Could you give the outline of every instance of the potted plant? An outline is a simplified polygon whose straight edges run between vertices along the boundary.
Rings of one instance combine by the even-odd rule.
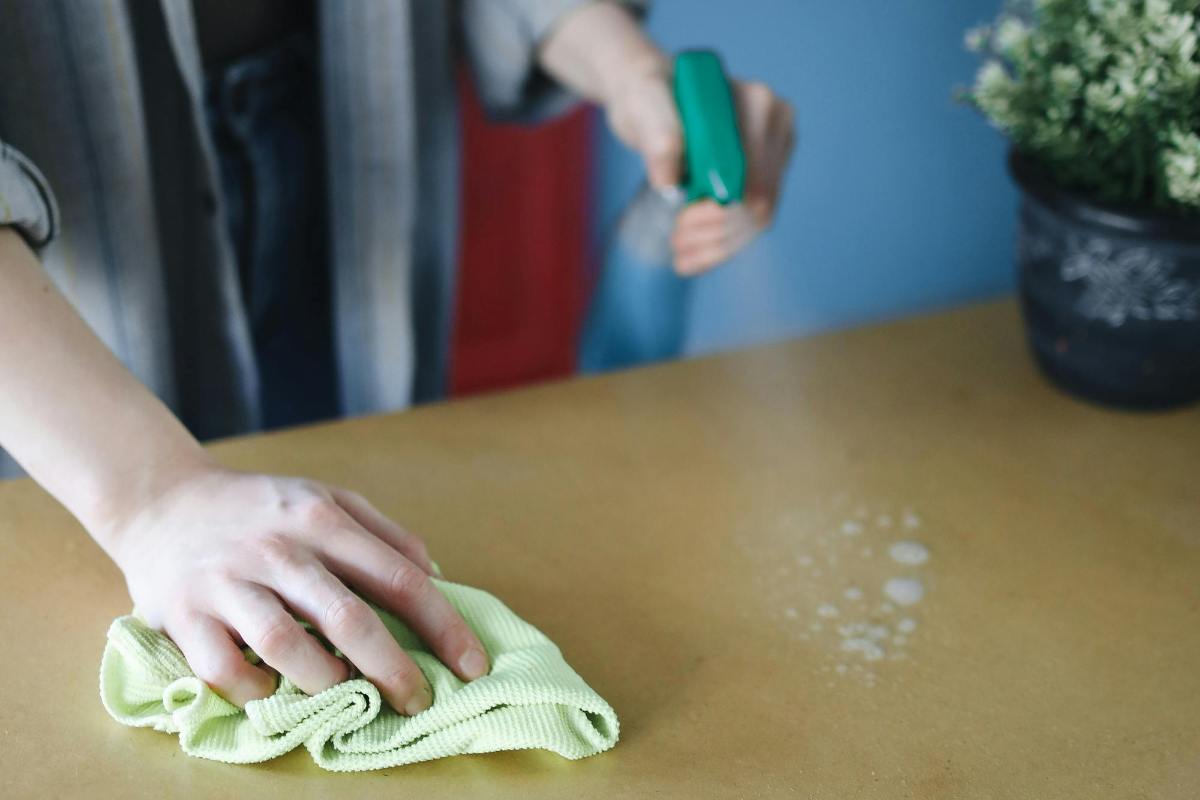
[[[1038,363],[1054,381],[1075,394],[1104,403],[1139,408],[1159,408],[1191,402],[1200,397],[1200,0],[1040,0],[1007,6],[994,23],[967,33],[967,46],[984,57],[976,81],[962,96],[1011,140],[1010,171],[1021,192],[1018,240],[1019,294],[1030,342]]]

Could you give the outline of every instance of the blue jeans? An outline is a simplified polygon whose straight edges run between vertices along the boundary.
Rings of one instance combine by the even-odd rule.
[[[311,37],[298,35],[213,71],[207,76],[205,98],[208,127],[214,142],[226,204],[226,219],[234,248],[258,366],[262,422],[267,429],[306,423],[338,415],[338,407],[332,333],[328,248],[319,98]]]

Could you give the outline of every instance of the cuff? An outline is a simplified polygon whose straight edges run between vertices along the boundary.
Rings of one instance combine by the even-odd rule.
[[[537,62],[537,49],[545,37],[565,15],[595,0],[465,0],[462,7],[465,47],[478,93],[488,115],[501,120],[536,121],[564,111],[578,99],[557,84],[541,70]],[[643,17],[650,0],[615,0],[637,17]]]
[[[44,247],[57,235],[59,228],[59,215],[58,208],[48,183],[40,171],[22,153],[0,141],[0,226],[12,226],[24,237],[31,247],[38,249]]]

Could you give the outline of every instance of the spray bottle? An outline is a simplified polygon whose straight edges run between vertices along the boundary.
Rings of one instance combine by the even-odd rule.
[[[670,240],[676,217],[685,204],[708,197],[723,205],[742,200],[746,169],[731,88],[718,55],[708,50],[681,52],[674,61],[673,91],[683,128],[684,158],[681,186],[657,189],[645,183],[618,220],[585,323],[580,349],[580,369],[584,372],[597,372],[676,357],[682,353],[692,282],[673,270]]]

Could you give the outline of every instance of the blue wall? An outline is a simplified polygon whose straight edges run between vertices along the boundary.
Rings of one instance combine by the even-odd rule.
[[[941,308],[1009,291],[1012,286],[1015,194],[1004,172],[1005,141],[971,110],[953,102],[952,90],[969,83],[978,63],[961,45],[966,28],[993,18],[1000,0],[881,0],[841,2],[810,0],[658,0],[648,24],[653,35],[668,50],[707,45],[720,50],[732,75],[765,80],[797,108],[799,140],[774,228],[736,260],[698,281],[687,350],[697,353]],[[604,131],[598,149],[598,231],[603,237],[642,179],[641,163]]]

